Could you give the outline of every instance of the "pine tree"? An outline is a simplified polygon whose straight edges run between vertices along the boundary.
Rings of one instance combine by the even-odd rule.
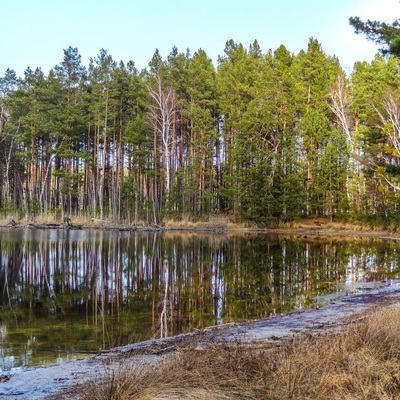
[[[326,207],[327,203],[327,199],[331,198],[324,183],[326,180],[324,169],[321,169],[320,162],[324,155],[331,134],[330,125],[332,114],[328,104],[328,100],[330,96],[330,89],[333,85],[336,77],[339,66],[337,59],[331,59],[326,56],[319,42],[311,37],[309,42],[307,52],[301,51],[298,56],[304,90],[305,104],[305,108],[300,123],[302,142],[301,146],[302,158],[302,162],[306,171],[305,179],[307,192],[307,215],[325,215],[330,213]],[[325,172],[329,175],[329,170]]]
[[[87,123],[83,105],[84,100],[82,86],[86,80],[86,71],[81,62],[81,57],[78,52],[77,48],[70,47],[64,51],[64,57],[62,62],[54,68],[54,79],[58,81],[60,95],[57,102],[58,108],[57,125],[58,125],[55,149],[54,153],[56,158],[54,175],[58,192],[62,219],[66,216],[70,218],[83,202],[84,193],[83,178],[84,177],[83,160],[87,158],[87,153],[85,150],[85,139]],[[49,76],[49,78],[53,78],[53,70]]]
[[[398,19],[394,20],[391,24],[374,20],[368,20],[364,22],[358,17],[350,17],[349,20],[350,25],[355,29],[355,34],[364,34],[368,40],[372,41],[379,45],[384,45],[384,47],[380,48],[380,52],[384,55],[390,54],[396,56],[400,56],[400,20]]]
[[[251,184],[248,180],[253,163],[251,147],[255,145],[242,125],[243,117],[256,94],[256,86],[262,67],[263,59],[257,42],[247,51],[242,44],[237,44],[231,40],[226,43],[225,56],[220,57],[217,74],[218,90],[218,95],[223,125],[223,134],[222,149],[224,156],[222,167],[223,171],[219,192],[223,200],[225,211],[240,215],[242,207],[242,197]]]
[[[89,67],[89,92],[90,92],[88,109],[90,117],[90,135],[89,142],[92,143],[90,156],[91,158],[92,168],[89,172],[89,185],[88,189],[92,212],[94,217],[96,217],[97,211],[101,220],[110,212],[110,176],[112,173],[112,161],[110,157],[110,151],[112,147],[112,137],[117,109],[117,102],[115,98],[114,72],[117,66],[117,64],[107,52],[106,50],[101,49],[97,57],[91,59]]]

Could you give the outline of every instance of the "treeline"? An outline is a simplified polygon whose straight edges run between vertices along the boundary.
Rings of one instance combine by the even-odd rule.
[[[357,62],[350,77],[343,71],[337,58],[326,55],[317,39],[310,39],[307,49],[294,56],[283,46],[264,54],[256,41],[246,49],[243,45],[228,41],[216,68],[204,50],[183,54],[174,47],[165,61],[156,51],[147,69],[139,72],[132,61],[118,64],[104,49],[84,68],[77,48],[64,49],[64,59],[45,75],[41,69],[27,69],[21,79],[10,68],[0,80],[0,210],[5,215],[16,214],[26,216],[51,213],[57,218],[80,216],[130,223],[141,221],[158,224],[167,218],[203,219],[215,214],[227,214],[238,220],[266,224],[312,216],[369,221],[386,225],[399,222],[400,86],[399,62],[397,58],[377,55],[371,63]]]

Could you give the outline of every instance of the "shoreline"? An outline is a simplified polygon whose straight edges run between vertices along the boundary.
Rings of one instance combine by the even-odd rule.
[[[18,369],[0,374],[0,397],[12,397],[17,400],[28,400],[51,399],[60,394],[63,390],[71,391],[75,385],[83,384],[90,379],[100,379],[103,374],[115,368],[143,365],[156,362],[171,353],[183,350],[189,346],[199,346],[233,344],[238,343],[253,347],[272,348],[291,338],[307,335],[318,335],[336,332],[343,327],[379,307],[400,306],[400,280],[389,280],[365,283],[355,287],[356,294],[345,295],[338,297],[322,299],[326,303],[315,308],[293,311],[284,314],[247,322],[218,325],[193,332],[162,339],[155,339],[89,354],[73,354],[72,360],[53,365]],[[320,226],[304,226],[285,228],[262,228],[233,226],[218,230],[202,229],[205,227],[169,227],[156,230],[163,232],[235,235],[236,234],[271,234],[295,236],[301,240],[323,240],[334,237],[346,238],[373,238],[381,240],[400,240],[400,234],[389,231],[365,231],[345,229],[336,229]],[[123,231],[125,227],[81,226],[82,230],[118,230]],[[0,229],[53,229],[51,228],[37,228],[26,225],[15,227],[8,227],[0,225]],[[155,231],[155,227],[141,227],[131,231]]]
[[[360,287],[360,293],[346,296],[317,308],[294,311],[284,314],[242,323],[234,323],[213,326],[202,330],[161,339],[155,339],[115,348],[92,355],[53,365],[19,369],[0,375],[0,396],[12,396],[19,400],[55,399],[62,391],[73,391],[73,387],[92,379],[101,379],[102,375],[115,369],[141,366],[158,361],[176,351],[182,351],[189,346],[201,348],[210,345],[219,345],[240,344],[256,348],[260,347],[264,349],[279,345],[286,340],[305,336],[327,334],[339,331],[343,327],[365,317],[367,313],[379,307],[400,307],[400,282],[378,282]]]
[[[239,224],[211,222],[199,223],[193,225],[187,224],[170,224],[166,226],[154,225],[134,225],[128,226],[121,224],[97,224],[93,223],[85,224],[72,224],[68,225],[51,223],[29,223],[7,224],[0,224],[0,230],[5,229],[21,229],[44,230],[56,229],[57,230],[98,230],[128,232],[161,232],[221,234],[227,235],[238,234],[269,234],[297,236],[297,238],[307,239],[308,236],[317,237],[353,237],[372,238],[394,240],[400,240],[400,232],[384,229],[369,229],[342,225],[342,224],[332,227],[328,224],[319,224],[312,220],[303,220],[297,226],[279,227],[268,227],[244,226]]]

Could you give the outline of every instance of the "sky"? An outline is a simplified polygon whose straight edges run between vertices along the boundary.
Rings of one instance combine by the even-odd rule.
[[[0,0],[0,76],[4,76],[7,68],[14,69],[19,77],[27,67],[34,69],[39,66],[45,74],[63,60],[63,50],[71,46],[78,49],[84,66],[88,66],[91,57],[96,57],[101,49],[106,49],[116,62],[133,60],[139,70],[146,68],[157,48],[164,60],[175,46],[184,54],[188,48],[192,54],[202,48],[217,66],[218,56],[222,54],[227,41],[231,39],[247,48],[256,39],[264,53],[275,50],[283,44],[293,55],[306,48],[311,37],[319,40],[326,55],[336,55],[345,70],[351,71],[355,61],[371,61],[379,49],[375,44],[367,41],[363,35],[356,35],[347,20],[352,16],[390,22],[400,17],[400,0],[172,0]]]

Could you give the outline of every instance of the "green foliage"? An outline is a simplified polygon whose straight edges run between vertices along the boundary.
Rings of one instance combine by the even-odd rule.
[[[1,212],[5,215],[3,216],[7,216],[16,212],[17,211],[17,207],[16,204],[9,199],[7,198],[5,198],[2,203],[1,210]]]
[[[368,40],[372,41],[379,45],[383,45],[385,46],[379,49],[381,53],[385,55],[390,54],[396,56],[400,56],[400,20],[396,19],[391,24],[374,20],[363,21],[358,17],[350,17],[349,20],[350,25],[355,29],[355,34],[364,34]]]
[[[66,214],[78,213],[116,220],[161,223],[163,218],[204,219],[215,213],[227,213],[237,219],[267,224],[313,216],[349,219],[364,218],[370,213],[375,221],[397,222],[400,161],[398,151],[399,130],[393,119],[400,108],[400,88],[399,62],[395,57],[378,55],[370,62],[356,63],[352,75],[344,79],[344,87],[337,84],[345,75],[336,58],[325,54],[318,40],[311,38],[306,49],[294,55],[283,45],[264,54],[257,41],[246,47],[229,39],[216,69],[204,50],[181,53],[174,47],[165,61],[156,50],[147,70],[138,72],[133,61],[118,63],[102,48],[86,70],[76,47],[64,50],[63,59],[47,76],[39,69],[27,69],[22,79],[10,69],[0,81],[0,207],[5,213],[10,209],[32,214],[53,211],[61,218]],[[153,105],[149,91],[157,76],[162,80],[162,89],[169,88],[175,107],[170,124],[169,140],[164,144],[161,134],[154,130],[156,114],[151,113]],[[334,90],[339,101],[334,108]],[[394,37],[390,44],[395,47],[398,40]]]
[[[34,197],[30,199],[28,206],[28,210],[30,214],[30,215],[35,216],[39,214],[41,210],[41,208],[39,200],[35,197]]]

